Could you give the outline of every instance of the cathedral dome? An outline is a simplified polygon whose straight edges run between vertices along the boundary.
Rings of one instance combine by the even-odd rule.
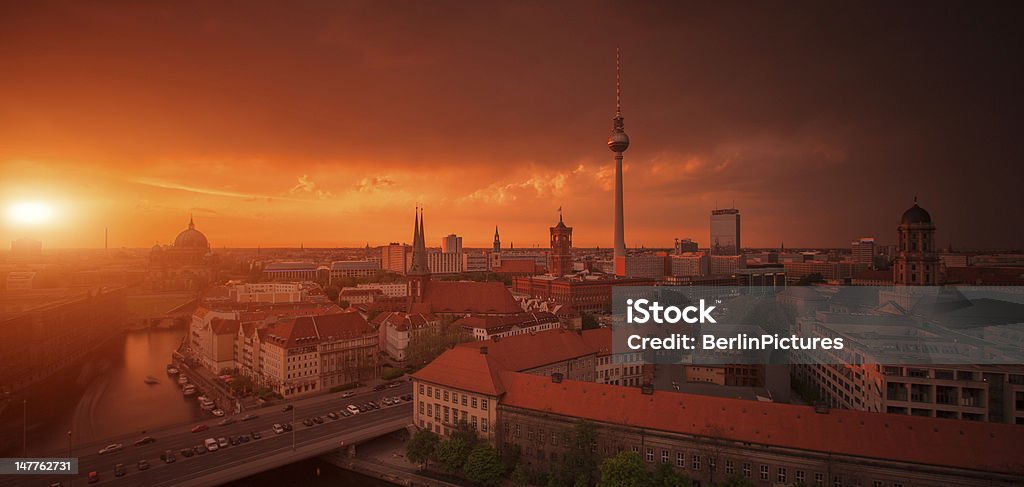
[[[178,234],[174,242],[174,248],[209,248],[209,244],[205,235],[201,232],[195,229],[195,226],[191,218],[187,229]]]
[[[905,224],[907,225],[912,224],[931,223],[932,221],[929,213],[915,203],[914,206],[905,211],[901,219],[901,224]]]

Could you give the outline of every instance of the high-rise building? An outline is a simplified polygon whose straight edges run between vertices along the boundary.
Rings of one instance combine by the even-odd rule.
[[[935,246],[934,236],[936,228],[931,219],[930,214],[918,205],[915,198],[914,206],[903,213],[898,230],[897,251],[893,268],[895,285],[928,286],[938,285],[942,283],[941,268],[941,262]]]
[[[675,239],[675,254],[691,253],[699,251],[697,242],[696,242],[689,238],[682,239]]]
[[[573,269],[572,248],[572,227],[565,226],[560,210],[559,220],[558,225],[549,228],[550,236],[550,245],[551,251],[549,255],[547,267],[550,274],[556,276],[562,276],[572,274]]]
[[[615,163],[615,189],[614,228],[614,250],[615,274],[621,276],[626,276],[626,251],[624,235],[623,182],[623,170],[622,165],[623,153],[629,146],[629,138],[624,131],[624,119],[621,112],[621,57],[620,52],[617,48],[616,65],[616,113],[613,119],[613,130],[607,142],[609,149],[615,153],[614,159]]]
[[[450,234],[441,240],[441,248],[443,253],[450,254],[461,254],[463,249],[462,242],[462,238],[454,234]]]
[[[400,274],[405,274],[409,266],[412,248],[409,245],[393,242],[388,245],[380,247],[381,261],[380,266],[382,270]]]
[[[738,209],[734,208],[727,209],[716,209],[711,212],[710,223],[710,249],[712,255],[739,255],[741,251],[740,226],[740,213]]]
[[[861,264],[869,267],[873,266],[873,262],[875,247],[875,239],[871,237],[864,237],[859,240],[851,243],[852,259],[855,264]]]

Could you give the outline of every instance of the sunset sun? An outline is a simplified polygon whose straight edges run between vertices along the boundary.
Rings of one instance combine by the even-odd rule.
[[[45,202],[33,201],[14,202],[8,209],[8,216],[13,223],[35,225],[47,223],[53,216],[53,210],[51,206]]]

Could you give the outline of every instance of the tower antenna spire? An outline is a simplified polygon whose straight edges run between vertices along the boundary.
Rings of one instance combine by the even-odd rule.
[[[617,46],[616,53],[616,115],[621,117],[621,49]]]

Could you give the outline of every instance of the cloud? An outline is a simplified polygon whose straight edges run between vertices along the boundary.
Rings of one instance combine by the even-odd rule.
[[[319,199],[324,199],[332,197],[334,195],[329,191],[318,189],[316,183],[306,174],[304,174],[298,178],[298,183],[289,190],[289,194],[310,194]]]
[[[386,176],[382,177],[375,176],[373,177],[365,177],[357,183],[356,187],[359,192],[370,192],[379,190],[393,186],[397,183],[392,179]]]

